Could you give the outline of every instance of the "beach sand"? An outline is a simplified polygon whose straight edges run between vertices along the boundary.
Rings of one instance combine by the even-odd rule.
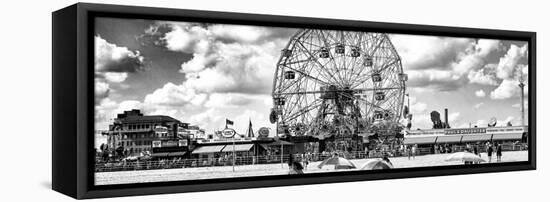
[[[205,179],[259,176],[272,175],[287,175],[289,170],[286,163],[282,165],[280,164],[269,164],[247,165],[235,166],[235,172],[232,171],[232,166],[208,167],[172,169],[150,170],[129,171],[107,172],[95,173],[95,179],[96,185],[122,184],[133,183],[158,182]],[[394,157],[390,159],[395,168],[424,167],[451,165],[460,165],[464,162],[447,162],[443,160],[450,154],[435,154],[431,155],[416,156],[415,159],[404,157]],[[503,152],[502,162],[507,162],[528,161],[528,151],[511,151],[509,152]],[[320,169],[316,166],[321,162],[311,162],[304,173],[335,172],[334,166],[330,165]],[[352,161],[358,168],[371,159],[353,159]],[[482,158],[487,160],[487,153],[482,153]],[[494,154],[491,162],[496,162],[496,157]],[[337,172],[344,172],[350,170],[337,170]]]

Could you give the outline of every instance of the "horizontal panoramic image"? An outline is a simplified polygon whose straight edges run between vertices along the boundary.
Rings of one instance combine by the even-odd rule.
[[[105,185],[278,175],[292,175],[297,177],[314,173],[345,172],[454,165],[493,164],[528,161],[528,63],[528,43],[524,41],[333,30],[308,29],[113,18],[96,18],[94,27],[95,151],[95,185]]]

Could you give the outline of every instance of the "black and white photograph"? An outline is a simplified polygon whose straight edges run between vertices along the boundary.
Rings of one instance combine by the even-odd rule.
[[[281,175],[294,175],[298,177],[314,173],[339,172],[366,172],[370,170],[459,165],[470,166],[528,161],[529,117],[528,110],[529,42],[511,40],[320,29],[296,28],[104,17],[94,19],[94,69],[95,185],[106,185]]]
[[[478,201],[489,202],[534,202],[546,197],[550,176],[550,128],[544,124],[550,120],[550,95],[546,89],[550,84],[550,33],[548,3],[533,0],[515,1],[510,0],[492,1],[466,0],[447,2],[432,0],[409,1],[405,0],[361,1],[357,0],[315,1],[278,0],[274,1],[230,0],[173,1],[125,0],[47,1],[22,0],[5,2],[2,8],[2,71],[0,75],[2,137],[0,176],[0,201],[53,201],[98,200],[112,202],[349,202],[393,201],[452,202]]]

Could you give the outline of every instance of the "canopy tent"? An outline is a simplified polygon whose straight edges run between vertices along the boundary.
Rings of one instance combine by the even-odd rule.
[[[444,136],[438,136],[436,142],[437,144],[446,143],[460,143],[462,138],[462,136],[460,135],[446,135]]]
[[[394,166],[390,163],[384,160],[380,159],[376,159],[374,160],[370,160],[364,164],[363,165],[360,169],[361,170],[371,170],[388,169],[392,169],[393,167]]]
[[[427,136],[423,137],[405,137],[404,142],[404,144],[408,145],[415,144],[434,144],[436,140],[437,137],[435,136]]]
[[[492,139],[493,141],[508,140],[521,140],[523,135],[523,133],[508,133],[504,134],[493,134]]]
[[[221,150],[227,145],[212,145],[208,146],[202,146],[193,150],[192,154],[196,154],[211,153],[216,153],[221,152]]]
[[[334,169],[352,169],[357,167],[349,160],[341,157],[335,156],[337,157],[331,157],[326,159],[317,166],[318,168],[322,168],[325,165],[335,165]]]
[[[492,137],[492,134],[471,134],[469,135],[463,135],[462,140],[463,143],[472,142],[483,142],[490,141]]]
[[[238,145],[234,145],[234,151],[239,152],[246,151],[250,151],[253,146],[253,144],[236,144]],[[233,145],[228,145],[221,151],[224,152],[232,152],[233,150]]]

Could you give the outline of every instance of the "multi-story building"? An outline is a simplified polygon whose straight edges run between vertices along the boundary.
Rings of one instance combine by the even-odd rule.
[[[189,124],[180,122],[180,121],[169,116],[157,115],[150,115],[144,116],[137,108],[129,111],[125,111],[121,114],[118,114],[113,123],[109,127],[108,135],[110,136],[109,141],[109,147],[118,149],[123,148],[125,155],[132,155],[147,151],[151,152],[154,146],[153,143],[173,142],[177,142],[180,140],[187,140],[188,137],[181,135],[181,131],[187,128]]]

